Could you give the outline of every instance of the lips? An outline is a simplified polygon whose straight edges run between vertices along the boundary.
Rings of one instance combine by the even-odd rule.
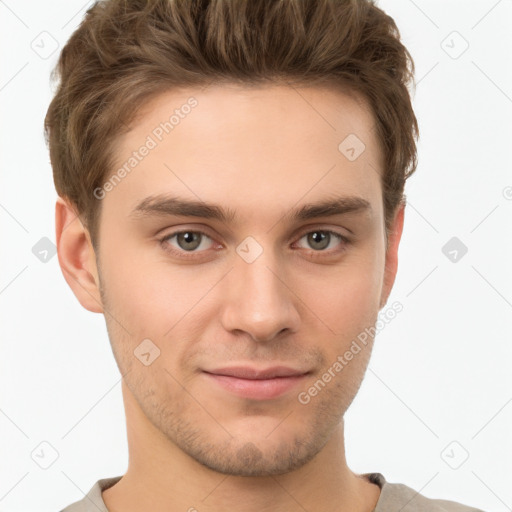
[[[270,379],[282,377],[290,377],[304,375],[308,371],[297,370],[289,367],[281,366],[277,366],[264,369],[257,369],[252,367],[242,366],[235,367],[229,367],[216,369],[207,371],[207,372],[215,375],[221,375],[239,378],[242,379],[252,379],[257,380]]]
[[[270,400],[283,395],[290,391],[304,381],[309,372],[288,367],[282,366],[278,366],[267,368],[257,368],[245,366],[239,366],[235,367],[219,368],[203,372],[209,382],[215,383],[220,389],[243,398],[255,400]]]

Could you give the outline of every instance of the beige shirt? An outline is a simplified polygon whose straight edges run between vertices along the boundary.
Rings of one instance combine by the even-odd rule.
[[[369,473],[362,475],[372,483],[377,484],[382,490],[374,512],[485,512],[480,509],[474,508],[452,501],[440,499],[430,499],[423,496],[411,488],[403,484],[387,482],[381,473]],[[112,486],[120,480],[121,476],[98,480],[83,499],[71,504],[60,512],[109,512],[101,496],[101,492]]]

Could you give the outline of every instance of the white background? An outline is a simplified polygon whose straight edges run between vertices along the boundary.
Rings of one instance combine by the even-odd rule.
[[[394,18],[415,61],[417,89],[413,101],[420,126],[419,167],[406,186],[408,201],[398,276],[389,304],[398,299],[405,309],[379,333],[365,381],[345,420],[348,465],[356,472],[382,472],[388,481],[404,483],[428,497],[450,499],[490,511],[512,510],[512,383],[511,371],[512,255],[512,57],[512,1],[436,0],[381,0],[379,5]],[[54,191],[48,152],[43,140],[43,119],[51,97],[49,74],[57,60],[58,50],[44,60],[32,48],[43,36],[52,45],[46,30],[61,48],[92,2],[54,0],[45,2],[4,0],[0,2],[2,63],[0,79],[1,149],[0,221],[2,232],[0,288],[1,333],[0,384],[2,391],[0,408],[0,510],[54,512],[79,499],[101,478],[120,475],[126,470],[127,448],[119,374],[109,346],[103,316],[84,311],[66,284],[55,257],[42,264],[31,249],[44,236],[54,241]],[[442,248],[454,235],[469,248],[456,264],[443,255]],[[30,457],[34,450],[49,461],[52,453],[45,440],[60,454],[48,469],[43,469]],[[469,458],[456,470],[448,466],[458,464],[468,454]],[[470,45],[457,59],[465,41]]]

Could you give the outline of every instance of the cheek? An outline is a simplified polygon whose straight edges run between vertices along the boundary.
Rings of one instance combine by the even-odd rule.
[[[320,280],[315,279],[315,292],[310,291],[306,294],[306,286],[302,292],[302,296],[307,297],[305,302],[334,333],[346,337],[374,322],[378,311],[382,279],[381,270],[377,267],[360,261],[357,265],[349,265],[341,267],[335,272],[323,276]]]
[[[179,266],[171,264],[155,251],[136,249],[116,250],[115,244],[105,244],[104,252],[107,256],[102,263],[102,280],[109,308],[114,316],[134,335],[161,338],[198,305],[205,290],[210,289],[215,283],[214,276],[200,272],[192,266]]]

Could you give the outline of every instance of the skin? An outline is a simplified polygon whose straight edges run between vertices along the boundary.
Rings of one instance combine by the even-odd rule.
[[[397,209],[386,246],[381,180],[382,155],[369,108],[361,98],[328,88],[276,86],[245,88],[233,85],[217,85],[204,90],[176,90],[160,95],[145,106],[130,132],[120,137],[115,150],[119,167],[156,127],[193,95],[199,103],[102,201],[98,251],[94,251],[88,232],[69,203],[59,197],[55,208],[59,262],[66,280],[85,309],[104,314],[112,349],[121,373],[129,449],[129,466],[121,481],[102,494],[110,512],[190,510],[218,512],[235,507],[242,511],[373,511],[380,495],[379,488],[348,468],[345,456],[343,416],[360,388],[369,360],[373,339],[306,405],[299,402],[296,395],[312,386],[365,329],[374,324],[392,289],[397,269],[397,253],[403,226],[403,204]],[[301,384],[275,399],[255,400],[235,395],[212,382],[201,370],[240,365],[264,367],[281,364],[310,371]],[[228,223],[206,218],[168,216],[130,217],[130,212],[142,199],[154,194],[170,194],[183,198],[211,202],[236,211],[239,220]],[[304,221],[287,220],[282,216],[303,204],[344,195],[360,196],[369,202],[372,210]],[[352,163],[337,148],[349,133],[356,134],[366,145],[364,152]],[[143,339],[150,339],[160,350],[160,356],[146,367],[133,353]],[[237,246],[250,235],[264,251],[250,264],[238,255]],[[180,229],[207,233],[192,249],[176,236],[162,243],[159,239]],[[332,230],[350,238],[348,244],[333,236],[326,249],[306,235],[317,230]]]

